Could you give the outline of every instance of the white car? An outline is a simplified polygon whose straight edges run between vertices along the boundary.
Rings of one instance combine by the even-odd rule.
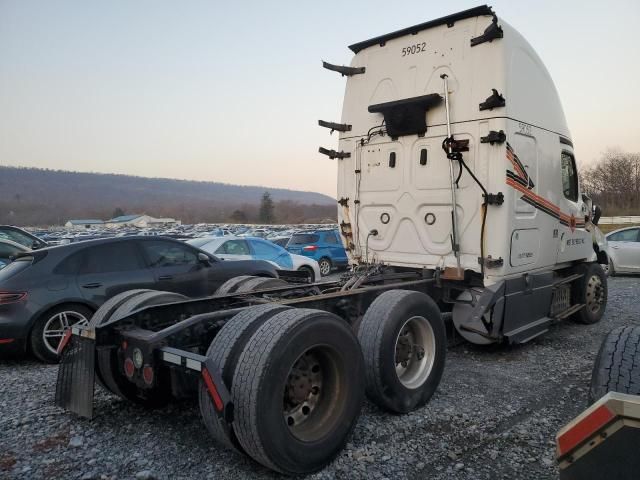
[[[640,273],[640,227],[637,226],[633,227],[629,227],[616,230],[606,235],[608,245],[607,252],[609,259],[609,275],[613,276],[617,273]]]
[[[310,275],[312,283],[321,278],[320,268],[317,261],[311,258],[300,255],[292,254],[280,246],[262,238],[252,237],[225,236],[223,237],[208,237],[192,239],[187,242],[192,245],[225,260],[267,260],[281,269],[305,271]]]

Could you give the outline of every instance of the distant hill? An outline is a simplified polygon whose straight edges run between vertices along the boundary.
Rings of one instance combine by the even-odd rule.
[[[276,219],[281,223],[294,223],[298,221],[312,221],[336,217],[336,201],[331,197],[318,193],[254,186],[244,186],[213,182],[179,180],[162,178],[150,178],[124,175],[88,173],[0,166],[0,224],[5,223],[20,225],[47,225],[62,224],[71,218],[110,218],[116,209],[129,213],[145,213],[153,216],[174,217],[187,223],[228,221],[246,216],[247,221],[255,221],[260,200],[265,190],[270,193],[276,208]]]

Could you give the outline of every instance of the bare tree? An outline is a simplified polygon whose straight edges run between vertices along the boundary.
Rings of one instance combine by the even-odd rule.
[[[581,182],[584,191],[592,197],[595,203],[599,204],[607,215],[640,214],[640,153],[633,153],[625,152],[618,148],[608,148],[594,166],[582,170],[581,175]]]

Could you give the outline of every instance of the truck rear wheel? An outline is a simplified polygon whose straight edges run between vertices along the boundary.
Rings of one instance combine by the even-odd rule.
[[[207,355],[220,370],[224,382],[229,391],[231,391],[234,375],[239,357],[246,343],[256,330],[267,320],[276,314],[290,308],[277,304],[266,304],[247,308],[229,320],[218,333],[208,348]],[[220,445],[232,450],[242,450],[231,425],[218,416],[205,385],[200,380],[199,393],[199,401],[200,411],[207,430]]]
[[[254,277],[244,282],[236,289],[235,293],[245,293],[254,291],[259,290],[280,287],[288,285],[285,281],[277,278],[263,277]]]
[[[94,328],[105,323],[110,319],[112,315],[123,303],[132,298],[143,293],[153,291],[148,289],[136,289],[123,292],[112,297],[102,304],[89,321],[89,326]]]
[[[439,383],[444,369],[446,350],[446,333],[439,309],[434,301],[424,293],[404,290],[390,290],[379,295],[372,303],[366,312],[359,327],[358,336],[364,356],[366,375],[366,391],[370,400],[380,407],[398,413],[406,413],[427,403],[435,391]]]
[[[583,273],[583,277],[575,282],[572,294],[573,298],[573,304],[584,304],[585,306],[571,317],[576,321],[584,324],[593,324],[598,322],[602,317],[606,308],[607,298],[607,278],[600,264],[596,263],[588,263],[576,266],[576,273]]]
[[[243,275],[241,276],[233,277],[225,282],[216,290],[215,295],[227,295],[236,292],[239,287],[245,282],[251,279],[258,278],[258,277],[247,275]]]
[[[606,336],[599,349],[593,369],[589,394],[589,402],[593,403],[610,391],[636,395],[640,395],[640,368],[634,359],[640,359],[640,326],[628,326],[614,329]]]
[[[266,321],[251,337],[240,356],[233,379],[232,394],[235,410],[234,430],[245,452],[257,461],[274,470],[288,474],[305,474],[321,469],[340,452],[354,427],[362,406],[364,395],[364,372],[362,354],[355,336],[347,324],[337,316],[323,311],[304,309],[292,309],[277,314]]]
[[[114,296],[109,299],[94,313],[89,322],[90,327],[94,328],[107,322],[115,311],[125,302],[130,299],[143,293],[151,291],[147,289],[136,289],[123,292]],[[118,395],[109,388],[108,388],[102,378],[100,373],[100,369],[96,367],[96,380],[103,389],[109,392]]]
[[[160,407],[169,400],[169,390],[163,383],[163,379],[158,379],[157,385],[152,389],[142,391],[133,383],[126,378],[119,362],[119,347],[104,349],[97,348],[97,375],[104,384],[108,390],[126,400],[148,408]],[[104,319],[103,323],[114,317],[125,316],[136,310],[145,307],[184,300],[188,297],[177,293],[151,290],[133,296],[124,301],[109,317]]]

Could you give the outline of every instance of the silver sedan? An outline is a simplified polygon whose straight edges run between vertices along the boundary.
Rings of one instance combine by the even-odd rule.
[[[614,275],[617,273],[640,273],[640,227],[628,227],[611,232],[606,236],[608,244],[607,251],[609,259],[609,275]]]

